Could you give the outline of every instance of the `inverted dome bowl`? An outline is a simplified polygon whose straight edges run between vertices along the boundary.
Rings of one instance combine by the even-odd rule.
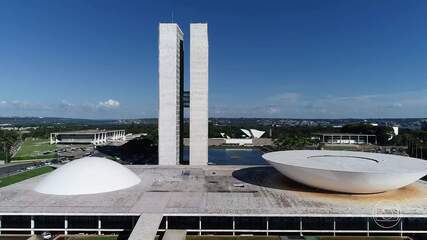
[[[114,161],[105,158],[95,157],[86,157],[72,161],[53,171],[41,179],[34,189],[37,192],[56,195],[70,195],[91,194],[115,191],[131,187],[137,184],[141,181],[139,177],[129,169]]]
[[[360,152],[344,151],[308,150],[298,150],[296,151],[282,151],[267,153],[263,156],[273,167],[287,177],[293,180],[306,185],[326,190],[349,193],[378,193],[400,188],[408,185],[418,180],[427,174],[427,161],[403,156],[386,154]]]

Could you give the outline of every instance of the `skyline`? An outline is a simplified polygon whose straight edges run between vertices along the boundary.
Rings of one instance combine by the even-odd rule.
[[[427,47],[424,42],[427,36],[427,3],[420,1],[289,1],[263,5],[261,1],[245,2],[236,0],[231,3],[202,1],[187,1],[177,4],[172,1],[60,1],[2,1],[0,5],[0,34],[4,37],[0,39],[0,116],[27,116],[93,118],[157,118],[158,78],[157,73],[158,23],[174,21],[184,28],[185,66],[189,66],[189,22],[207,22],[210,27],[210,95],[209,117],[319,118],[360,118],[427,117]],[[189,90],[189,71],[185,70],[185,89]]]

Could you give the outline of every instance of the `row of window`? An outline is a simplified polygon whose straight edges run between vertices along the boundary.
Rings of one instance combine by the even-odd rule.
[[[218,229],[233,230],[233,218],[234,220],[234,229],[247,230],[267,230],[267,218],[268,220],[268,230],[299,230],[300,228],[308,230],[334,230],[334,223],[336,230],[364,230],[368,229],[373,231],[378,230],[400,230],[401,226],[405,230],[427,230],[427,218],[410,218],[380,219],[356,217],[340,217],[336,218],[328,217],[268,217],[199,217],[192,217],[170,216],[167,219],[167,229],[199,229],[199,224],[201,224],[201,229],[210,230]],[[164,217],[160,225],[160,229],[166,229],[166,217]]]
[[[372,231],[379,230],[397,230],[416,231],[427,230],[427,218],[377,219],[363,217],[339,217],[335,218],[327,217],[244,217],[217,217],[205,216],[201,217],[175,216],[163,217],[159,229],[199,229],[199,224],[201,224],[201,229],[208,230],[231,230],[235,229],[244,230],[301,230],[320,230],[368,230]],[[67,219],[69,229],[97,229],[100,220],[102,229],[125,229],[132,230],[138,218],[137,216],[66,216],[33,216],[35,229],[52,228],[62,229],[65,225],[64,220]],[[1,216],[1,228],[31,228],[31,216]]]
[[[91,228],[95,229],[98,228],[98,220],[102,221],[101,222],[101,227],[105,229],[132,229],[138,218],[139,217],[133,216],[102,216],[98,218],[97,216],[67,216],[68,228],[80,229],[85,228]],[[33,216],[35,228],[56,228],[60,229],[65,227],[65,216]],[[31,216],[1,216],[1,228],[31,228]]]

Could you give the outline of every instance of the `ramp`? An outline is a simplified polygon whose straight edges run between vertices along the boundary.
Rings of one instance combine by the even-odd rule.
[[[128,240],[154,240],[156,236],[157,231],[161,222],[163,215],[161,214],[142,214],[139,218]]]

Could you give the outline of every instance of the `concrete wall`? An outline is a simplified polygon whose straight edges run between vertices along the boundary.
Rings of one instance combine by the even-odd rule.
[[[207,165],[208,161],[208,33],[207,24],[191,24],[190,27],[190,165]]]
[[[179,107],[180,101],[180,96],[179,92],[181,83],[180,76],[180,43],[183,39],[183,34],[177,24],[160,24],[159,27],[159,165],[174,165],[179,164],[180,148],[180,111]]]

